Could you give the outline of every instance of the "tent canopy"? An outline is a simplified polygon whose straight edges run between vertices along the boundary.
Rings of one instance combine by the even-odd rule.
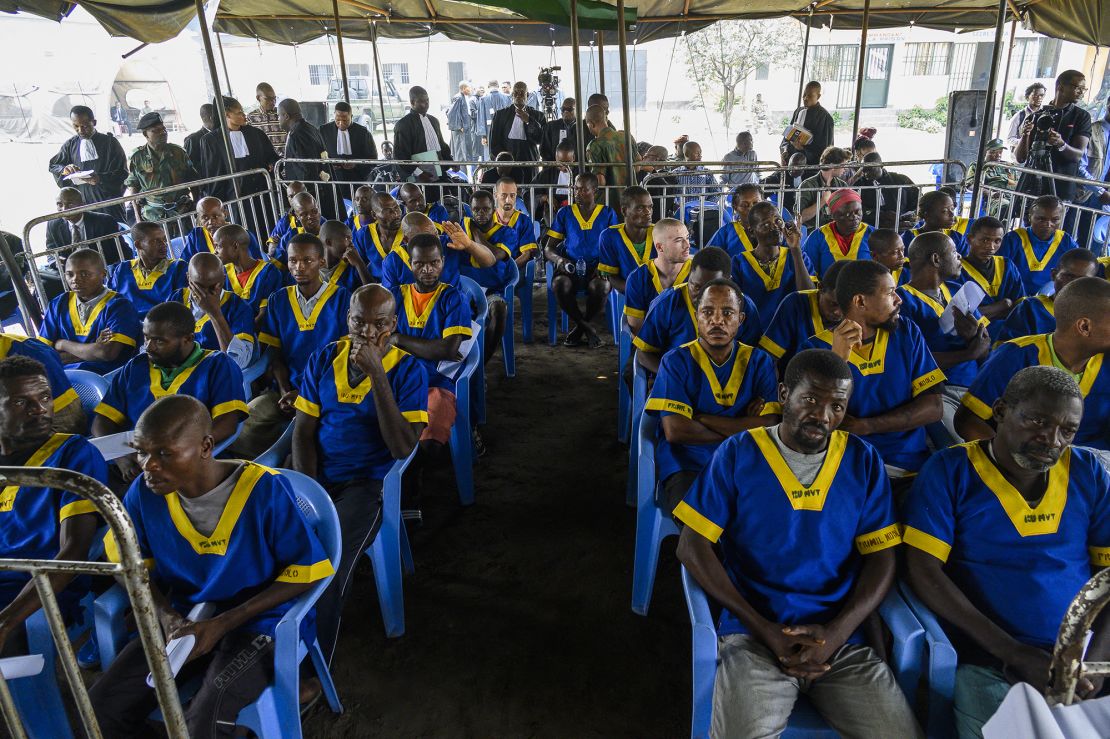
[[[484,0],[474,3],[460,0],[338,0],[343,34],[352,38],[369,38],[370,21],[376,21],[381,36],[410,38],[440,33],[457,40],[538,45],[569,44],[569,0]],[[153,43],[174,38],[196,15],[193,0],[116,0],[112,2],[63,2],[59,0],[0,0],[0,11],[30,13],[60,21],[79,4],[113,34]],[[636,0],[625,10],[632,40],[645,41],[693,31],[717,20],[808,15],[810,3],[802,0]],[[332,0],[222,0],[214,27],[217,31],[286,44],[302,43],[334,31]],[[1047,36],[1093,45],[1110,45],[1110,4],[1103,0],[1010,0],[1008,17],[1021,19],[1032,29]],[[872,0],[870,20],[871,27],[921,26],[949,30],[970,30],[991,27],[996,23],[997,0]],[[813,24],[859,29],[865,0],[819,0],[814,3]],[[615,0],[579,0],[580,28],[587,30],[615,30],[616,22]]]

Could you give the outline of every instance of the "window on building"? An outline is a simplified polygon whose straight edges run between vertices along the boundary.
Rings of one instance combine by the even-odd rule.
[[[348,77],[358,76],[365,77],[370,77],[370,65],[360,63],[358,64],[347,64]]]
[[[324,85],[328,84],[331,76],[332,69],[331,65],[313,64],[309,64],[309,85]]]
[[[755,74],[755,79],[758,81],[769,80],[769,66],[765,64],[759,64],[756,69]]]
[[[908,43],[905,48],[903,75],[908,76],[943,76],[948,74],[951,54],[951,44],[946,42],[926,42],[922,43]]]
[[[1054,77],[1057,73],[1061,45],[1058,39],[1025,38],[1015,40],[1012,63],[1014,70],[1014,76],[1019,79],[1033,79]]]
[[[382,68],[383,78],[390,79],[396,84],[410,84],[409,64],[405,63],[383,63]]]

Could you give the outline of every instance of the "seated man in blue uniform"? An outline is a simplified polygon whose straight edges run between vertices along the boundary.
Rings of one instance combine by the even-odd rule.
[[[832,192],[827,205],[832,221],[811,232],[802,247],[817,274],[823,274],[836,260],[865,260],[870,258],[869,237],[875,228],[863,222],[861,197],[854,191],[846,188]]]
[[[637,361],[651,373],[658,373],[660,359],[665,353],[697,338],[696,306],[706,285],[715,279],[731,279],[731,265],[727,252],[717,247],[704,247],[692,259],[687,283],[675,285],[661,293],[651,306],[639,331],[632,342],[637,350]],[[738,335],[739,341],[753,347],[762,333],[759,313],[753,302],[744,295],[742,299],[745,318]]]
[[[348,335],[314,352],[304,371],[295,405],[297,412],[292,444],[293,468],[317,479],[328,491],[336,507],[342,531],[343,550],[336,576],[318,603],[319,640],[326,659],[330,660],[334,652],[343,608],[356,562],[373,540],[381,523],[382,482],[395,460],[406,458],[415,447],[428,420],[428,378],[422,362],[390,342],[397,322],[395,297],[379,284],[360,287],[349,299]]]
[[[734,220],[722,226],[710,239],[706,245],[724,248],[733,258],[741,253],[753,249],[755,245],[755,239],[749,228],[748,217],[751,207],[765,198],[760,184],[746,183],[739,186],[731,195],[730,199]]]
[[[967,252],[962,256],[961,273],[954,282],[961,285],[972,280],[983,289],[985,296],[979,307],[981,314],[1000,328],[1009,313],[1025,294],[1021,278],[1012,262],[996,253],[1000,248],[1005,232],[1002,222],[990,216],[979,217],[969,228],[967,235]]]
[[[286,267],[288,246],[294,237],[301,234],[306,234],[318,237],[322,223],[327,220],[321,216],[320,208],[315,198],[308,191],[295,194],[291,200],[293,213],[296,219],[297,225],[289,230],[282,238],[271,255],[274,260]]]
[[[952,444],[958,440],[953,424],[953,418],[960,406],[961,399],[978,372],[978,363],[989,354],[991,343],[987,327],[988,321],[976,310],[966,313],[952,306],[953,330],[947,333],[943,328],[941,318],[953,298],[946,282],[959,276],[961,259],[950,237],[939,231],[929,231],[915,237],[909,248],[910,267],[912,271],[911,281],[898,288],[901,316],[917,325],[937,365],[944,373],[946,380],[942,396],[944,406],[943,423]]]
[[[401,208],[395,199],[387,193],[375,193],[371,202],[375,220],[352,233],[353,244],[363,257],[368,267],[369,273],[378,281],[382,279],[383,262],[390,252],[401,245],[403,240]]]
[[[905,256],[907,246],[903,242],[899,234],[895,230],[879,228],[872,232],[869,238],[869,246],[871,253],[871,259],[885,266],[891,273],[897,285],[900,286],[909,281],[911,271],[908,266],[908,261]]]
[[[1025,294],[1034,295],[1051,280],[1051,270],[1057,267],[1063,254],[1077,246],[1071,235],[1060,229],[1064,216],[1064,208],[1058,197],[1048,195],[1036,199],[1027,211],[1028,226],[1015,229],[1005,235],[998,253],[1014,264],[1022,278]]]
[[[998,431],[990,441],[975,441],[941,450],[929,460],[916,480],[904,510],[906,561],[910,583],[920,599],[942,619],[958,654],[954,699],[957,735],[976,738],[1015,682],[1026,682],[1039,692],[1046,688],[1053,649],[1067,607],[1092,574],[1110,564],[1110,478],[1093,454],[1071,443],[1092,408],[1084,409],[1083,391],[1069,372],[1050,366],[1026,367],[1012,377],[992,408]],[[1106,618],[1098,619],[1084,660],[1099,661],[1110,658],[1110,638]],[[1079,679],[1077,698],[1094,697],[1097,691],[1089,678]]]
[[[266,244],[268,254],[272,256],[286,234],[291,230],[297,229],[299,225],[292,207],[293,198],[299,193],[307,191],[305,185],[297,180],[287,183],[284,190],[289,209],[278,220],[275,226],[271,231]]]
[[[755,427],[773,425],[779,421],[780,408],[777,399],[777,383],[773,358],[736,340],[744,319],[742,293],[736,284],[725,278],[707,283],[696,306],[698,330],[697,339],[664,354],[645,409],[660,416],[661,437],[657,457],[657,478],[661,481],[659,505],[672,512],[722,442],[729,437]]]
[[[0,361],[0,464],[6,466],[49,467],[82,473],[103,483],[107,483],[107,467],[100,453],[81,436],[55,432],[54,399],[46,367],[28,356],[10,355]],[[99,520],[92,502],[71,493],[50,488],[6,487],[0,495],[0,550],[6,558],[82,561],[87,560]],[[0,573],[0,655],[27,654],[26,639],[20,625],[41,606],[37,590],[26,573],[9,571]],[[49,576],[65,618],[69,621],[78,615],[79,601],[87,590],[87,584],[80,581],[68,587],[73,576],[54,572]]]
[[[423,189],[415,183],[405,183],[398,189],[397,196],[404,208],[406,214],[411,213],[420,213],[426,215],[435,223],[440,223],[449,220],[450,216],[446,208],[440,202],[427,203]]]
[[[819,288],[791,293],[785,296],[767,326],[764,334],[759,340],[758,346],[776,359],[780,374],[793,356],[800,351],[802,346],[810,337],[833,329],[843,319],[843,313],[837,300],[836,286],[839,273],[851,262],[843,259],[830,266],[821,279]]]
[[[511,260],[518,243],[516,231],[496,223],[494,216],[495,199],[487,190],[475,190],[470,199],[472,217],[463,217],[462,226],[468,238],[487,248],[496,260],[492,266],[482,266],[473,259],[460,265],[460,273],[473,280],[485,290],[488,306],[487,320],[485,334],[484,361],[488,363],[501,344],[501,340],[506,330],[507,307],[503,293],[511,277]]]
[[[365,284],[370,284],[374,280],[362,255],[353,245],[351,229],[341,221],[328,221],[321,226],[320,238],[325,247],[325,264],[321,269],[321,278],[326,284],[336,283],[352,291]]]
[[[443,374],[438,368],[441,363],[451,363],[463,359],[460,351],[463,341],[472,336],[471,310],[465,296],[457,289],[440,281],[443,265],[443,245],[438,237],[427,234],[416,235],[406,246],[416,279],[414,283],[393,287],[398,320],[396,329],[390,336],[390,343],[418,358],[424,366],[429,381],[428,422],[420,437],[422,447],[435,456],[448,443],[456,414],[454,377]]]
[[[294,284],[272,294],[268,300],[259,335],[259,342],[268,353],[274,386],[250,401],[250,416],[243,426],[240,435],[229,449],[239,457],[253,459],[270,447],[295,415],[293,404],[299,392],[301,375],[313,353],[344,335],[347,328],[347,315],[350,293],[340,285],[323,283],[320,272],[326,256],[320,239],[310,234],[295,234],[288,244],[289,274]]]
[[[65,372],[57,353],[40,341],[28,337],[11,334],[0,331],[0,359],[12,356],[26,356],[39,362],[44,366],[53,394],[54,427],[57,432],[83,434],[87,431],[88,423],[77,393]]]
[[[212,254],[216,252],[214,236],[217,231],[229,223],[226,210],[222,201],[215,197],[208,196],[200,199],[196,205],[196,218],[199,225],[193,228],[191,232],[185,236],[185,245],[180,258],[188,263],[195,254],[207,252]],[[262,250],[255,236],[248,232],[250,253],[257,259],[261,259],[263,255]]]
[[[519,188],[511,177],[503,177],[496,182],[493,191],[496,207],[494,216],[498,225],[512,230],[516,237],[517,243],[513,251],[513,258],[517,265],[522,279],[518,286],[522,286],[525,267],[538,253],[535,224],[526,211],[518,209]]]
[[[247,304],[257,326],[268,297],[286,284],[287,275],[278,263],[267,258],[257,259],[250,253],[248,232],[239,225],[230,224],[218,230],[214,236],[216,254],[223,266],[226,275],[225,288]]]
[[[961,255],[967,254],[968,245],[966,235],[956,228],[957,223],[954,199],[944,190],[935,190],[923,194],[918,201],[918,215],[920,219],[919,225],[905,231],[901,234],[902,241],[907,248],[915,237],[926,232],[939,231],[950,237]]]
[[[169,300],[173,292],[185,286],[187,262],[170,257],[167,237],[162,225],[141,221],[132,226],[131,235],[138,257],[111,265],[108,271],[107,286],[127,298],[132,304],[140,319],[154,306]]]
[[[403,241],[409,241],[420,233],[440,237],[445,247],[443,272],[440,281],[458,288],[460,272],[464,264],[485,268],[494,266],[498,260],[493,251],[484,244],[470,238],[467,229],[452,221],[446,221],[441,224],[434,223],[425,215],[418,213],[409,213],[402,220]],[[408,254],[402,243],[387,255],[382,265],[382,285],[391,290],[400,284],[412,284],[414,280]]]
[[[624,314],[633,337],[639,332],[650,306],[657,296],[671,287],[685,283],[691,268],[689,232],[687,226],[677,219],[663,218],[652,227],[652,238],[656,256],[650,261],[635,269],[626,281]]]
[[[807,350],[790,360],[777,396],[782,408],[782,423],[733,435],[724,441],[674,513],[685,525],[678,544],[679,559],[712,599],[724,606],[718,626],[718,654],[711,734],[715,737],[777,736],[784,731],[799,694],[803,692],[826,721],[841,735],[860,737],[923,737],[911,709],[885,662],[864,642],[860,626],[878,607],[895,580],[895,547],[901,539],[883,461],[874,447],[840,428],[854,394],[853,371],[830,351]]]
[[[654,259],[652,216],[653,212],[653,200],[648,190],[639,186],[624,188],[621,194],[621,211],[624,221],[603,231],[599,240],[599,258],[598,271],[605,275],[613,289],[625,292],[627,279],[635,269]]]
[[[126,297],[106,287],[106,272],[103,259],[97,251],[80,248],[67,258],[65,266],[65,279],[71,291],[54,298],[49,305],[39,330],[39,338],[55,349],[66,369],[82,369],[105,374],[121,366],[135,353],[140,333],[140,322],[135,309]]]
[[[566,346],[576,346],[586,341],[591,348],[601,347],[602,342],[591,322],[602,311],[608,291],[608,283],[598,271],[600,256],[600,237],[604,231],[619,221],[612,208],[596,202],[598,186],[597,176],[591,173],[582,173],[574,179],[574,203],[560,208],[546,234],[545,256],[553,263],[554,273],[552,287],[559,305],[573,325],[563,343]],[[584,313],[578,306],[577,293],[586,292],[586,307]]]
[[[831,349],[849,364],[853,373],[853,391],[847,414],[841,424],[844,429],[861,437],[877,448],[892,479],[901,481],[914,475],[928,456],[925,426],[941,420],[943,409],[941,394],[945,377],[930,352],[920,330],[913,321],[900,319],[901,300],[888,269],[875,262],[868,260],[848,263],[837,276],[837,300],[843,313],[843,320],[833,329],[816,334],[804,344],[804,348]]]
[[[134,357],[113,377],[107,393],[96,408],[92,426],[92,436],[98,437],[133,429],[143,411],[159,398],[176,394],[187,395],[201,401],[212,415],[212,437],[217,445],[231,436],[248,413],[244,392],[242,372],[227,354],[202,347],[195,339],[193,314],[182,303],[168,302],[154,307],[143,321],[145,352]],[[116,460],[124,482],[131,482],[139,473],[138,463],[131,455]]]
[[[374,222],[373,207],[373,199],[376,193],[371,185],[362,185],[354,191],[352,199],[353,210],[344,222],[351,230],[352,234],[362,228]]]
[[[784,223],[776,206],[768,201],[762,201],[752,206],[748,215],[748,231],[756,243],[753,249],[740,252],[732,257],[732,277],[756,306],[761,316],[772,317],[782,300],[792,292],[813,289],[812,266],[802,250],[800,234],[794,222]]]
[[[1067,284],[1080,278],[1096,276],[1099,264],[1096,256],[1090,250],[1083,248],[1074,248],[1062,255],[1056,268],[1051,271],[1053,286],[1052,294],[1037,294],[1022,298],[1006,319],[996,338],[999,343],[1036,334],[1052,333],[1056,326],[1055,309],[1055,299]]]
[[[1053,366],[1066,370],[1076,378],[1083,392],[1085,408],[1084,417],[1075,438],[1076,443],[1100,450],[1100,457],[1110,463],[1110,436],[1107,425],[1110,414],[1110,363],[1105,363],[1105,353],[1110,351],[1110,283],[1098,277],[1085,277],[1069,283],[1055,300],[1056,327],[1052,332],[1022,337],[999,345],[981,369],[964,396],[955,420],[958,433],[965,440],[989,439],[994,433],[993,407],[1013,376],[1022,368],[1040,365]]]
[[[274,629],[293,602],[316,582],[334,575],[329,555],[302,514],[290,485],[278,472],[247,461],[215,459],[209,412],[200,401],[181,394],[156,400],[139,418],[133,442],[143,474],[134,481],[123,502],[135,528],[141,554],[150,564],[150,583],[157,616],[167,640],[192,635],[196,640],[190,659],[177,675],[182,683],[200,678],[200,687],[184,712],[191,737],[226,736],[242,708],[254,701],[273,680]],[[141,640],[135,639],[124,648],[88,692],[96,718],[106,737],[142,736],[147,718],[158,702],[146,679],[149,669]],[[201,602],[217,606],[214,616],[191,622],[184,615]],[[120,561],[115,538],[108,534],[104,548],[110,561]]]
[[[245,370],[254,358],[256,346],[254,317],[248,304],[234,293],[225,289],[227,274],[220,260],[215,254],[199,253],[190,260],[188,270],[188,286],[174,294],[172,300],[188,307],[194,317],[196,340],[202,348],[225,352],[241,370]]]

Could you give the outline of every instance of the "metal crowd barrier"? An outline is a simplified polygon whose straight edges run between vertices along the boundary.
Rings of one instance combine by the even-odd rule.
[[[1064,182],[1077,184],[1077,194],[1085,201],[1091,192],[1110,188],[1107,182],[1060,174],[1048,173],[1008,163],[987,163],[987,167],[1006,173],[1009,181],[1006,187],[990,186],[984,180],[980,190],[981,194],[978,215],[989,215],[999,218],[1010,228],[1021,225],[1024,221],[1027,209],[1035,199],[1049,192],[1029,193],[1018,189],[1023,174],[1040,177],[1052,183]],[[1110,219],[1110,211],[1100,206],[1089,206],[1079,202],[1064,201],[1065,218],[1060,227],[1074,237],[1080,246],[1090,249],[1100,256],[1106,255],[1110,241],[1110,234],[1104,234],[1101,240],[1096,240],[1097,225],[1102,218]]]
[[[108,207],[122,204],[127,211],[139,211],[141,202],[152,195],[179,192],[187,188],[197,192],[198,198],[229,184],[240,195],[223,201],[231,222],[240,224],[252,231],[265,229],[265,233],[255,233],[262,243],[279,215],[272,176],[266,169],[256,169],[233,174],[201,179],[188,183],[84,205],[65,211],[56,211],[33,218],[23,226],[23,265],[14,253],[6,254],[0,244],[0,256],[11,275],[27,335],[34,336],[50,298],[43,278],[59,282],[63,291],[68,290],[63,275],[57,270],[45,269],[50,259],[83,247],[91,248],[104,255],[105,247],[117,250],[120,262],[134,257],[128,224],[119,224],[125,230],[118,234],[105,237],[88,238],[62,247],[45,248],[46,236],[42,234],[42,248],[35,248],[31,231],[37,227],[78,213],[99,212]],[[184,213],[173,212],[153,222],[161,225],[170,239],[179,234],[184,237],[197,223],[194,210]],[[265,190],[242,195],[243,188],[235,186],[248,177],[263,177]],[[16,280],[15,275],[24,275],[26,279]]]
[[[98,739],[103,736],[97,723],[49,576],[53,573],[113,576],[122,582],[133,608],[136,625],[152,675],[157,698],[169,737],[187,739],[184,717],[173,675],[165,653],[165,644],[153,602],[147,570],[143,562],[133,525],[120,499],[102,484],[84,475],[69,470],[34,467],[0,467],[0,485],[43,487],[72,492],[92,502],[114,536],[118,546],[120,563],[21,559],[0,559],[0,571],[29,572],[38,593],[76,708],[88,737]],[[17,739],[27,736],[7,683],[0,674],[0,705],[9,734]],[[51,662],[44,668],[53,671],[56,666]]]
[[[1079,679],[1085,677],[1110,677],[1110,662],[1083,662],[1087,642],[1086,637],[1101,612],[1110,602],[1110,569],[1102,569],[1089,580],[1071,602],[1064,616],[1053,651],[1049,682],[1045,695],[1050,705],[1062,704],[1069,705],[1075,701],[1075,692]]]

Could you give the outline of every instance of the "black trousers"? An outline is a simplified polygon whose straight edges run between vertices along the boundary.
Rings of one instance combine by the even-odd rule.
[[[350,583],[356,564],[366,549],[373,541],[381,525],[381,509],[383,484],[381,480],[357,479],[328,486],[328,490],[336,509],[341,529],[343,548],[337,572],[318,601],[316,607],[318,638],[325,658],[330,662],[336,645],[343,607],[350,590]]]
[[[185,665],[177,676],[179,684],[201,677],[201,688],[186,708],[185,717],[190,738],[201,739],[234,735],[236,719],[241,709],[253,702],[273,680],[273,640],[269,636],[236,630],[223,637],[212,652]],[[141,641],[137,638],[125,647],[88,692],[103,735],[114,739],[149,736],[145,720],[158,705],[155,691],[145,683],[149,670]]]

